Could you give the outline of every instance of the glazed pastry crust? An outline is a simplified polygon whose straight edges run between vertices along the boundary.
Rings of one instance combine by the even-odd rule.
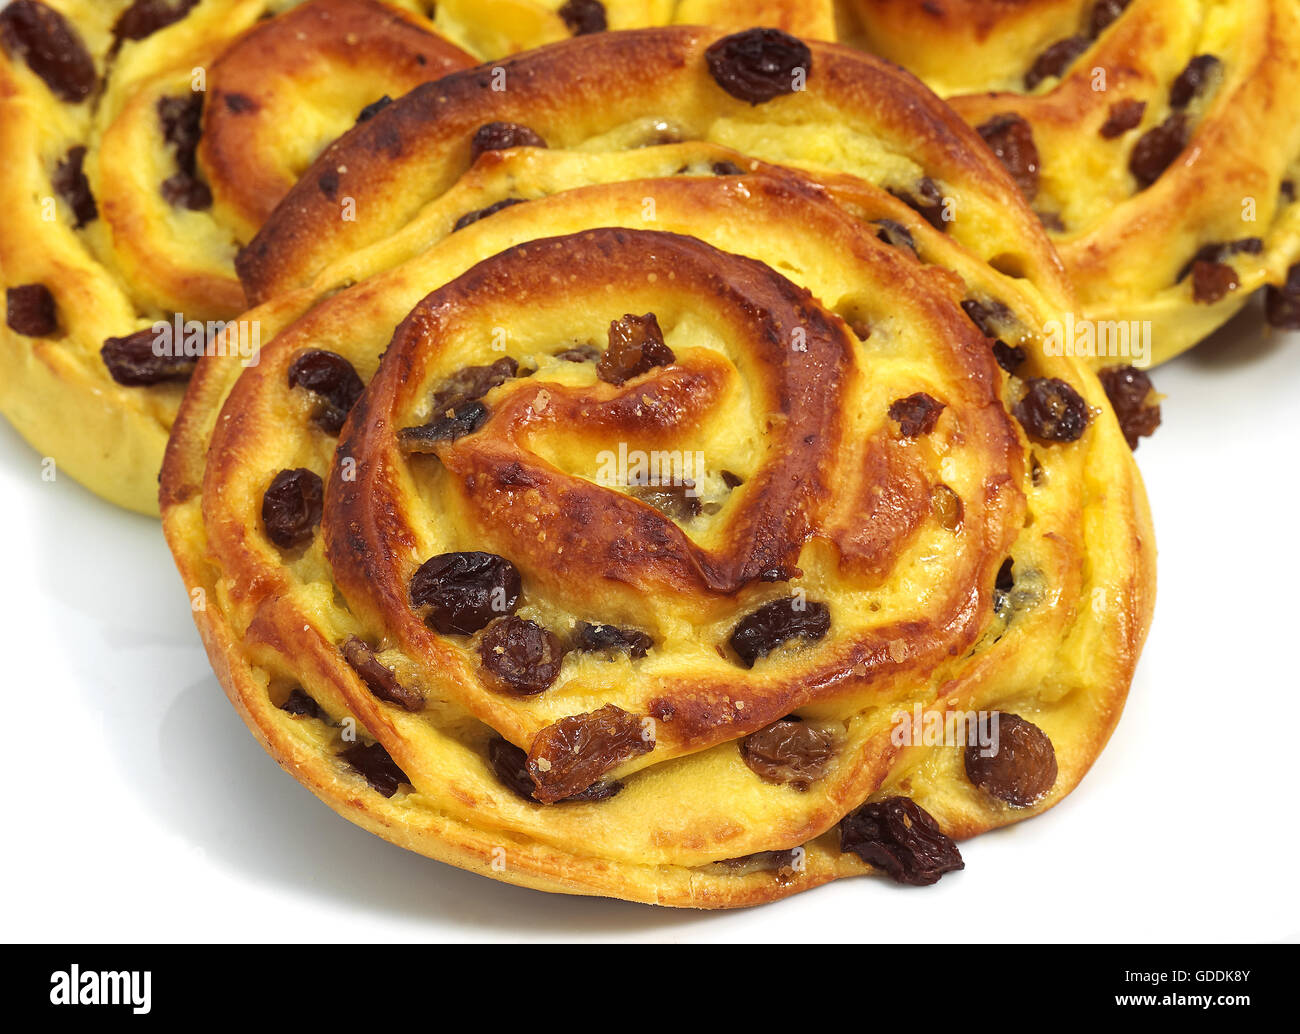
[[[909,795],[958,838],[1037,814],[1074,788],[1106,742],[1120,711],[1151,616],[1155,551],[1142,483],[1097,382],[1079,362],[1045,355],[1037,328],[1062,315],[1069,296],[1031,215],[989,153],[906,75],[847,49],[815,45],[807,91],[752,108],[725,96],[702,69],[710,32],[670,30],[573,42],[510,64],[515,86],[501,94],[477,87],[475,72],[415,92],[332,147],[266,224],[253,283],[275,283],[255,317],[268,343],[257,368],[205,360],[190,388],[163,468],[163,522],[216,672],[240,715],[279,762],[337,812],[401,846],[523,886],[678,906],[735,907],[776,899],[870,867],[839,849],[837,822],[864,800]],[[636,626],[656,644],[644,659],[569,653],[556,684],[532,697],[503,694],[482,668],[474,637],[433,634],[405,596],[412,572],[432,554],[482,548],[508,557],[523,573],[522,615],[566,636],[579,620]],[[956,748],[892,743],[895,713],[913,706],[1014,711],[1050,735],[1060,771],[1049,794],[1029,808],[1010,808],[971,785]],[[654,746],[601,772],[625,787],[607,800],[543,805],[517,797],[495,774],[488,753],[498,736],[539,758],[557,721],[612,705],[651,723]],[[709,513],[676,523],[615,487],[593,484],[593,449],[620,439],[704,452]],[[506,356],[535,371],[488,392],[489,423],[427,458],[405,455],[395,433],[429,419],[429,395],[451,374]],[[743,762],[738,741],[790,712],[837,731],[835,764],[805,791],[763,781]],[[553,353],[592,340],[627,312],[656,312],[676,361],[615,388]],[[739,618],[798,589],[830,610],[832,631],[821,642],[783,648],[747,670],[726,647]],[[267,541],[259,509],[270,478],[293,467],[310,469],[327,481],[321,533],[289,555]],[[313,400],[288,384],[289,367],[310,347],[345,356],[369,387],[337,440],[312,425]],[[1009,412],[1029,376],[1066,379],[1092,408],[1090,428],[1075,443],[1031,443]],[[339,758],[350,719],[360,740],[380,743],[409,780],[386,798]],[[959,303],[975,298],[1006,305],[1005,335],[1029,354],[1020,377],[1007,376]],[[354,635],[425,702],[414,712],[376,697],[340,652]],[[809,110],[848,125],[845,150],[792,173],[757,160],[797,155]],[[637,147],[663,110],[693,126],[741,123],[729,140],[762,144],[757,157],[709,140]],[[941,233],[887,191],[927,173],[957,199],[958,221]],[[467,142],[481,123],[505,119],[528,125],[552,145],[485,153],[471,166]],[[947,406],[929,437],[902,440],[890,403],[924,390]],[[312,177],[337,168],[364,219],[342,226]],[[959,531],[940,523],[929,499],[941,480],[964,501]],[[994,581],[1008,554],[1015,560],[1021,594],[995,605]],[[322,718],[292,716],[281,707],[296,688],[320,704]],[[518,193],[530,199],[452,231],[459,218]],[[765,853],[801,850],[795,872],[770,871]],[[768,560],[800,570],[782,583],[753,577]],[[905,228],[916,250],[880,239],[881,219]],[[999,273],[985,259],[1014,254],[1029,279]],[[969,233],[961,213],[980,213],[997,234]],[[745,477],[730,493],[713,477],[723,466]],[[799,328],[806,351],[785,350]],[[640,531],[611,536],[624,518]]]

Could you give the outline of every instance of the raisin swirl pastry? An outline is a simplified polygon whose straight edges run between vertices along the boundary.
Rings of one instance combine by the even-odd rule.
[[[1295,191],[1300,169],[1300,124],[1293,99],[1300,95],[1300,4],[1293,0],[1171,2],[1167,0],[1038,0],[1034,3],[992,4],[975,0],[852,0],[857,25],[848,38],[915,71],[977,129],[1006,164],[1042,218],[1073,280],[1084,315],[1106,328],[1114,321],[1150,321],[1151,362],[1160,362],[1192,346],[1236,313],[1256,289],[1265,288],[1267,317],[1276,327],[1300,328],[1300,206]],[[1122,346],[1096,358],[1097,365],[1113,365]],[[1092,338],[1076,342],[1080,355],[1096,347]]]
[[[414,3],[377,0],[312,0],[304,5],[256,0],[16,0],[0,10],[0,206],[5,213],[0,255],[6,310],[0,333],[0,409],[23,435],[67,473],[114,502],[144,512],[156,512],[156,480],[165,441],[188,376],[215,322],[233,320],[247,307],[232,259],[319,151],[385,95],[399,95],[419,83],[474,64],[476,59],[440,36]],[[240,340],[249,357],[255,342]]]
[[[746,906],[868,871],[923,885],[963,865],[955,840],[1038,813],[1076,786],[1116,723],[1151,614],[1154,551],[1142,483],[1096,378],[1078,361],[1046,355],[1034,329],[1061,313],[1057,292],[1002,272],[960,242],[962,219],[938,229],[889,191],[929,171],[968,213],[1007,205],[982,246],[1010,256],[1010,238],[1034,239],[1033,219],[975,138],[905,74],[861,54],[814,45],[806,92],[751,104],[726,92],[746,68],[708,63],[735,39],[693,29],[579,39],[520,58],[503,93],[467,73],[409,94],[333,147],[271,218],[244,270],[283,284],[253,314],[268,330],[260,365],[205,358],[188,392],[163,469],[163,522],[217,675],[246,723],[285,768],[340,814],[397,844],[488,876],[540,889],[691,907]],[[763,163],[709,139],[698,127],[728,125],[730,143],[792,151],[808,110],[837,125],[862,178],[817,176]],[[897,736],[900,717],[917,708],[983,713],[1006,747],[994,756]],[[357,202],[357,223],[344,223],[311,178],[341,164]],[[680,141],[629,148],[665,110],[683,119]]]

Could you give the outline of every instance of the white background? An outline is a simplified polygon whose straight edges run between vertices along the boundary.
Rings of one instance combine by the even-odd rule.
[[[1300,940],[1300,891],[1295,877],[1300,838],[1296,761],[1300,748],[1300,633],[1295,600],[1300,587],[1300,335],[1269,334],[1254,309],[1200,348],[1157,372],[1166,425],[1137,453],[1152,497],[1160,549],[1160,584],[1155,625],[1119,728],[1090,775],[1067,801],[1040,818],[963,844],[967,868],[929,889],[899,888],[876,878],[844,881],[768,906],[735,913],[695,913],[524,891],[403,852],[338,818],[266,757],[223,697],[192,626],[188,603],[156,523],[103,504],[68,479],[43,483],[39,458],[0,420],[0,624],[3,636],[5,810],[0,884],[7,889],[2,936],[13,941],[516,940],[520,939],[910,941]]]

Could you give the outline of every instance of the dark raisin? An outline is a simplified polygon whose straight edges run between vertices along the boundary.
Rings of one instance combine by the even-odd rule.
[[[615,385],[619,385],[654,368],[670,364],[675,361],[675,356],[665,342],[655,315],[650,313],[643,316],[628,315],[610,323],[608,347],[597,364],[597,376],[602,380]]]
[[[210,188],[198,178],[196,154],[201,132],[203,93],[191,92],[188,96],[160,98],[157,109],[165,141],[172,150],[178,171],[163,182],[161,189],[163,196],[170,204],[192,210],[201,210],[210,206],[212,201]]]
[[[1192,267],[1193,298],[1197,303],[1214,304],[1241,285],[1234,269],[1229,265],[1218,262],[1196,261]]]
[[[1044,228],[1051,232],[1058,233],[1062,233],[1066,232],[1066,225],[1060,213],[1047,211],[1035,210],[1035,214]]]
[[[995,358],[1001,368],[1012,374],[1027,360],[1027,352],[1022,346],[1011,346],[1000,340],[996,340],[992,347]]]
[[[1288,203],[1293,203],[1296,199],[1296,190],[1294,181],[1288,179],[1281,182],[1279,190],[1281,198]]]
[[[1130,157],[1129,168],[1141,190],[1151,186],[1179,156],[1187,142],[1188,125],[1186,116],[1181,112],[1174,112],[1163,122],[1149,130],[1137,140]]]
[[[555,357],[565,361],[578,363],[587,362],[595,362],[599,360],[602,354],[600,350],[591,344],[581,344],[555,353]]]
[[[118,18],[113,27],[113,34],[116,40],[141,40],[185,17],[199,0],[135,0]]]
[[[440,384],[433,394],[432,412],[445,414],[446,410],[481,398],[491,390],[518,375],[518,362],[512,358],[504,357],[489,365],[464,367]]]
[[[86,151],[85,146],[73,146],[56,166],[51,177],[52,187],[68,206],[74,217],[74,228],[79,229],[96,219],[98,215],[97,206],[83,168]]]
[[[547,148],[547,143],[541,136],[528,127],[515,123],[503,121],[495,121],[483,125],[475,132],[471,145],[471,162],[476,161],[484,152],[521,147]]]
[[[411,785],[410,780],[392,758],[382,744],[377,742],[370,744],[354,744],[340,752],[340,756],[348,765],[365,778],[371,787],[385,798],[391,798],[396,792],[401,784]]]
[[[965,868],[956,843],[941,831],[934,818],[907,797],[891,797],[877,802],[865,804],[845,817],[840,824],[841,851],[854,853],[867,863],[880,869],[898,883],[915,886],[932,885],[945,873]]]
[[[528,757],[528,771],[536,786],[535,797],[544,803],[553,803],[587,790],[608,772],[631,758],[651,751],[655,747],[652,729],[646,727],[641,718],[609,703],[597,711],[564,718],[541,730],[534,739]]]
[[[1131,97],[1116,102],[1110,107],[1107,118],[1099,130],[1100,135],[1105,139],[1114,139],[1137,127],[1141,122],[1146,110],[1146,102]]]
[[[488,419],[489,411],[482,402],[474,401],[436,415],[427,424],[401,429],[398,433],[398,439],[403,449],[409,453],[422,454],[435,453],[439,444],[454,441],[475,431]]]
[[[638,485],[629,487],[629,494],[674,520],[689,520],[699,515],[702,510],[701,501],[695,493],[694,481],[680,485],[642,486]]]
[[[1130,366],[1118,366],[1102,370],[1098,375],[1114,410],[1126,440],[1131,449],[1137,449],[1140,437],[1150,437],[1160,424],[1162,418],[1161,409],[1149,376],[1143,371]]]
[[[45,83],[53,93],[66,102],[75,103],[85,100],[95,90],[96,76],[94,61],[78,33],[64,16],[46,5],[35,0],[14,0],[0,14],[0,44],[10,56],[24,59],[31,71]]]
[[[1062,76],[1079,56],[1091,46],[1091,41],[1087,36],[1078,35],[1059,40],[1040,54],[1024,77],[1025,89],[1032,91],[1043,81],[1049,78]]]
[[[1227,242],[1215,242],[1204,245],[1187,261],[1180,271],[1176,279],[1180,282],[1192,273],[1194,265],[1199,262],[1218,263],[1238,254],[1260,254],[1263,249],[1263,240],[1258,237],[1250,237]]]
[[[1170,86],[1169,99],[1171,107],[1178,109],[1187,107],[1202,91],[1210,78],[1221,65],[1220,59],[1210,54],[1194,56]]]
[[[38,283],[8,288],[6,292],[7,325],[17,333],[31,337],[43,337],[53,335],[58,328],[55,298],[46,286]]]
[[[999,337],[999,324],[1008,324],[1015,318],[1005,304],[995,301],[984,303],[974,299],[966,299],[960,303],[963,310],[985,337],[995,339]]]
[[[826,635],[830,626],[829,610],[823,603],[804,600],[800,597],[788,597],[767,603],[743,619],[736,627],[729,639],[730,645],[747,668],[752,667],[757,660],[788,641],[799,639],[814,643]]]
[[[355,121],[358,124],[368,121],[393,102],[391,97],[386,94],[362,108]]]
[[[946,407],[931,396],[922,392],[895,401],[889,408],[889,417],[899,423],[901,437],[906,438],[915,438],[933,431],[940,416]]]
[[[454,224],[452,232],[456,232],[474,223],[512,206],[524,203],[524,199],[516,198],[506,198],[484,208],[464,214]]]
[[[302,717],[321,718],[323,713],[319,705],[313,698],[300,688],[294,688],[283,704],[279,705],[279,709],[295,717]]]
[[[596,624],[580,621],[575,628],[573,649],[584,652],[602,652],[609,651],[626,653],[633,659],[643,658],[654,645],[653,639],[645,633],[635,629],[621,628],[612,625]]]
[[[806,44],[791,35],[776,29],[753,28],[721,38],[706,50],[706,61],[711,75],[721,88],[737,99],[756,105],[782,95],[794,93],[799,87],[796,77],[802,74],[804,79],[811,75],[812,55]]]
[[[504,739],[496,738],[488,744],[489,759],[497,776],[503,784],[521,798],[538,804],[534,792],[536,787],[528,772],[526,752]],[[607,800],[622,790],[623,784],[617,781],[599,781],[576,794],[553,803],[559,804],[572,803],[586,803]]]
[[[577,36],[607,31],[607,19],[604,5],[598,0],[567,0],[559,9],[558,13],[572,34]]]
[[[290,549],[303,545],[314,537],[316,527],[321,521],[323,509],[323,483],[319,476],[304,467],[278,472],[263,496],[262,516],[268,538],[281,549]]]
[[[422,565],[410,581],[410,599],[414,606],[431,608],[425,620],[430,627],[443,634],[472,634],[487,626],[493,619],[514,612],[519,602],[521,582],[518,570],[505,558],[487,552],[454,552],[433,557]]]
[[[396,704],[411,712],[423,710],[424,700],[421,694],[402,685],[393,671],[379,661],[368,644],[358,637],[352,636],[343,645],[342,652],[347,663],[352,667],[375,696],[382,700]]]
[[[712,164],[711,169],[714,175],[721,176],[729,176],[744,175],[744,171],[741,167],[730,161],[720,161]]]
[[[1014,408],[1014,415],[1031,436],[1047,442],[1073,442],[1081,437],[1091,421],[1091,415],[1086,402],[1068,383],[1055,378],[1036,378],[1026,382],[1026,394]]]
[[[889,188],[888,192],[918,213],[934,228],[946,232],[947,221],[943,194],[937,183],[929,177],[924,177],[917,183],[915,193],[903,189]]]
[[[892,246],[906,249],[916,254],[917,250],[914,239],[910,231],[903,225],[893,220],[887,219],[876,220],[874,225],[879,227],[876,238]]]
[[[977,131],[1001,163],[1007,170],[1026,199],[1032,201],[1036,196],[1039,185],[1039,155],[1034,141],[1032,129],[1027,121],[1014,113],[1004,113],[995,116],[978,126]]]
[[[1129,0],[1099,0],[1092,9],[1089,28],[1091,34],[1094,38],[1098,36],[1121,15],[1128,5]]]
[[[777,784],[787,784],[802,793],[825,774],[835,755],[838,739],[832,730],[795,719],[787,718],[778,721],[740,740],[740,752],[747,766],[766,782]]]
[[[121,385],[136,387],[154,385],[171,381],[182,381],[189,378],[197,362],[196,358],[179,354],[167,354],[180,351],[176,346],[169,349],[161,347],[163,343],[153,328],[146,328],[126,336],[106,338],[101,350],[101,357],[112,378]]]
[[[1280,287],[1269,285],[1266,290],[1265,308],[1267,322],[1272,326],[1282,329],[1300,330],[1300,262],[1289,268],[1285,281]]]
[[[364,390],[364,385],[351,363],[340,355],[326,350],[310,349],[302,352],[293,360],[288,373],[289,388],[301,388],[315,395],[320,400],[312,420],[325,432],[334,435],[339,433],[349,413]]]
[[[724,470],[720,472],[720,476],[726,486],[731,489],[738,487],[744,483],[744,478],[737,474],[729,470]]]
[[[1053,745],[1047,735],[1035,725],[1011,713],[994,712],[990,715],[980,715],[978,742],[966,745],[964,752],[965,770],[971,782],[990,795],[1015,807],[1027,807],[1042,799],[1052,788],[1057,779],[1058,767]],[[993,753],[984,757],[985,748],[980,745],[987,743]]]
[[[555,635],[535,622],[512,615],[493,622],[483,634],[478,649],[482,665],[498,689],[518,695],[535,695],[548,689],[558,677],[564,658],[563,647]]]
[[[1002,593],[1009,593],[1014,587],[1014,560],[1008,556],[1000,567],[995,580],[995,591]]]

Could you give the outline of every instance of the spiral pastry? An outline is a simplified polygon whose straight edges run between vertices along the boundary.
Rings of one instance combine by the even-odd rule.
[[[6,291],[6,317],[0,333],[0,410],[34,446],[99,494],[130,508],[156,513],[157,469],[186,379],[218,323],[234,319],[247,307],[232,259],[318,152],[378,100],[475,63],[476,59],[442,38],[414,4],[361,0],[317,0],[299,5],[251,0],[110,0],[16,0],[0,11],[0,145],[5,155],[0,190],[6,225],[0,239],[0,278]]]
[[[283,766],[340,814],[399,845],[519,885],[680,906],[729,907],[768,901],[844,876],[878,871],[907,884],[927,884],[963,865],[955,840],[1038,813],[1076,786],[1116,723],[1151,615],[1154,548],[1141,481],[1097,380],[1080,362],[1046,353],[1039,328],[1061,314],[1064,295],[1026,207],[972,134],[903,73],[858,53],[812,45],[805,90],[746,100],[765,80],[732,56],[756,38],[680,29],[583,38],[506,63],[509,89],[494,92],[477,71],[414,90],[328,150],[271,217],[241,261],[266,341],[257,366],[207,358],[189,388],[162,471],[163,522],[218,677],[246,723]],[[803,173],[759,161],[797,153],[811,112],[844,133]],[[930,224],[916,195],[923,177],[942,184],[959,217]],[[969,747],[932,738],[934,719],[969,718]],[[343,197],[355,200],[357,220],[338,218]]]

